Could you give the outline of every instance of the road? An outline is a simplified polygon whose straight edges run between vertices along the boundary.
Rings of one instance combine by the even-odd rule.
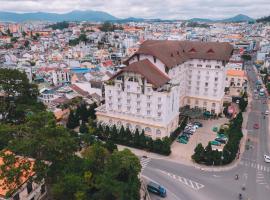
[[[222,200],[228,200],[239,199],[239,193],[243,194],[243,199],[256,200],[270,200],[270,163],[265,163],[263,157],[265,153],[269,154],[268,143],[270,145],[268,133],[268,116],[265,120],[261,113],[268,109],[268,105],[263,103],[265,100],[255,100],[253,95],[253,100],[251,106],[251,112],[249,113],[247,127],[247,137],[251,141],[247,143],[250,148],[245,150],[238,165],[231,170],[219,172],[209,172],[200,170],[196,168],[169,161],[168,160],[148,158],[146,159],[142,159],[142,164],[143,168],[142,175],[147,181],[151,180],[159,183],[167,189],[168,196],[164,199],[173,200],[213,200],[217,199]],[[254,88],[257,76],[252,66],[247,66],[247,71],[252,92]],[[162,198],[155,195],[151,194],[152,200],[158,200]],[[259,124],[259,129],[253,129],[254,122]],[[239,180],[234,180],[235,174],[239,174]],[[241,189],[245,186],[245,190]]]

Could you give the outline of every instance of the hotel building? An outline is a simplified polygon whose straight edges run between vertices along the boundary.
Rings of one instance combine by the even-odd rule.
[[[128,127],[132,130],[139,129],[145,131],[145,134],[155,139],[168,136],[178,127],[179,108],[188,105],[192,108],[197,107],[218,114],[222,112],[223,100],[226,83],[226,66],[233,52],[233,47],[228,43],[208,42],[186,41],[156,41],[151,40],[143,42],[138,51],[125,62],[127,66],[112,77],[105,85],[105,104],[97,108],[97,118],[100,123]]]

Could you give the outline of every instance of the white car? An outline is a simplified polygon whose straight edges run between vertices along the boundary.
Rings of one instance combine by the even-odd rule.
[[[269,111],[267,109],[265,112],[265,115],[268,115],[269,113]]]
[[[266,155],[264,155],[264,158],[265,162],[270,163],[270,156]]]

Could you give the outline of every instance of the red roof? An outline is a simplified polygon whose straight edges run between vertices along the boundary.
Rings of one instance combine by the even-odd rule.
[[[124,72],[131,72],[140,74],[147,79],[147,81],[154,85],[155,87],[159,87],[171,80],[170,79],[167,75],[160,70],[153,64],[147,59],[143,59],[145,60],[138,61],[131,64],[126,67],[113,76],[111,79],[113,79]]]

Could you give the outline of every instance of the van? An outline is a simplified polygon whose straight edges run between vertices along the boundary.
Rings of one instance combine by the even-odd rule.
[[[265,162],[270,163],[270,156],[266,155],[264,155],[264,158]]]
[[[265,115],[269,115],[269,111],[267,109],[265,112]]]
[[[149,184],[147,184],[147,189],[148,191],[153,193],[161,197],[166,197],[166,189],[160,185],[156,183],[152,182],[149,182]]]

